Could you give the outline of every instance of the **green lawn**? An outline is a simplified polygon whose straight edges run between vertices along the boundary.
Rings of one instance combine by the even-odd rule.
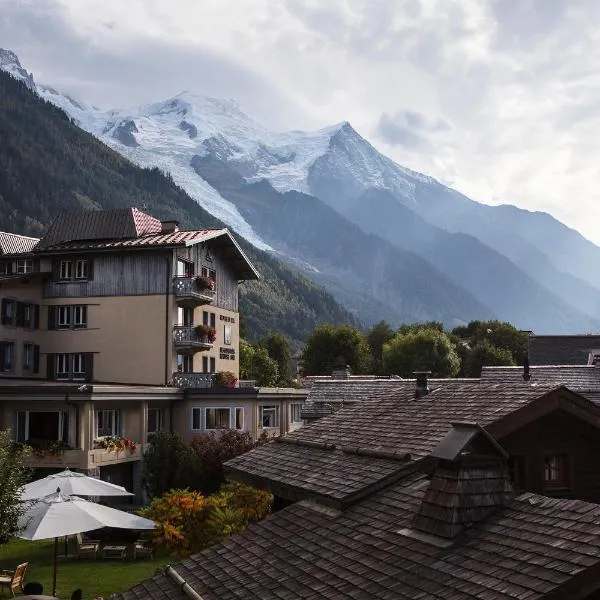
[[[57,574],[57,594],[62,599],[69,600],[72,592],[79,587],[83,590],[83,600],[91,600],[99,596],[108,600],[111,594],[127,590],[137,583],[154,575],[157,568],[163,568],[169,560],[164,557],[157,559],[140,559],[136,561],[102,560],[83,560],[59,558]],[[37,581],[43,585],[45,594],[52,595],[52,572],[54,543],[52,540],[33,542],[15,539],[5,545],[0,545],[0,569],[13,569],[22,562],[30,562],[24,581]],[[10,595],[5,588],[4,597],[9,599]],[[62,541],[59,545],[59,553],[63,551]]]

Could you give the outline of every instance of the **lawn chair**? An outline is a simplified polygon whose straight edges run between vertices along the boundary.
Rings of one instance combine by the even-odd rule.
[[[25,573],[28,567],[28,563],[19,564],[13,573],[13,571],[0,571],[0,589],[9,588],[14,598],[15,595],[14,590],[18,588],[23,592],[23,582]]]
[[[151,543],[145,540],[137,540],[133,547],[133,557],[135,561],[138,557],[141,558],[145,557],[149,558],[153,558],[153,547]]]
[[[76,534],[77,544],[77,558],[84,558],[88,557],[96,559],[100,546],[100,542],[97,540],[84,540],[81,534]]]

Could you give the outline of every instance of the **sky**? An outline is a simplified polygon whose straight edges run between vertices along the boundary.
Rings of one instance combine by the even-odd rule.
[[[0,0],[0,46],[15,51],[37,82],[47,84],[102,108],[124,107],[166,99],[186,89],[201,94],[235,99],[244,111],[273,129],[315,129],[347,120],[378,149],[402,165],[427,174],[483,203],[509,203],[531,210],[546,211],[600,245],[600,31],[600,1],[589,0]]]

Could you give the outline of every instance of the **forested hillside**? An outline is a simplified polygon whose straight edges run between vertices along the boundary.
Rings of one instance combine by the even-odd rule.
[[[137,206],[162,219],[176,219],[183,228],[224,227],[223,223],[208,213],[158,169],[143,169],[136,166],[81,129],[59,109],[44,101],[6,73],[0,71],[0,230],[40,236],[58,211],[88,208],[110,208]],[[326,292],[268,254],[257,249],[238,236],[239,241],[262,275],[262,281],[244,284],[241,288],[240,307],[248,339],[257,338],[273,330],[281,331],[297,342],[304,339],[319,321],[337,323],[352,321],[353,317]]]

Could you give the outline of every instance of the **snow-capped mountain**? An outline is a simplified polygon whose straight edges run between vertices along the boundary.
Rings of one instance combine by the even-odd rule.
[[[476,309],[534,330],[586,331],[600,327],[600,270],[593,268],[600,260],[600,249],[546,214],[534,213],[507,206],[491,207],[479,204],[425,176],[398,165],[378,151],[346,122],[312,132],[297,131],[273,132],[244,113],[236,102],[184,92],[170,99],[129,109],[99,110],[47,86],[36,84],[13,52],[0,50],[0,66],[63,110],[82,127],[137,164],[162,169],[195,200],[258,247],[274,251],[299,267],[364,317],[365,306],[374,301],[373,319],[378,311],[391,318],[436,318],[417,297],[407,302],[399,282],[387,281],[386,277],[401,277],[388,267],[395,248],[412,254],[396,255],[432,279],[448,277],[468,293],[470,299],[455,290],[448,292]],[[371,252],[373,266],[361,266],[358,254],[351,265],[341,256],[333,262],[331,248],[337,244],[344,248],[341,234],[356,238],[355,247],[371,245],[373,236],[361,237],[367,233],[379,236]],[[422,257],[441,272],[434,273],[413,258]],[[302,209],[312,211],[302,230]],[[362,278],[362,270],[372,271],[372,279]]]

